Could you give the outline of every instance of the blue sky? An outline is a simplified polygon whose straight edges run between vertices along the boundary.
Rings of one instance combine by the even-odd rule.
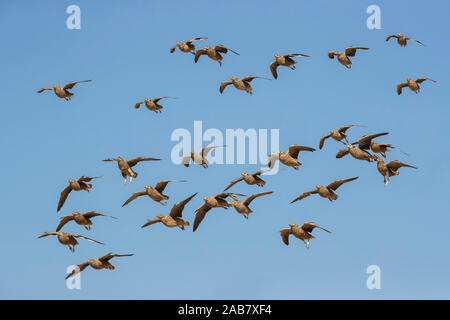
[[[0,13],[2,123],[1,127],[2,164],[0,246],[0,299],[334,299],[450,298],[449,218],[448,121],[450,115],[446,88],[449,67],[447,39],[450,4],[446,1],[352,1],[317,1],[79,1],[1,2]],[[195,233],[190,228],[185,232],[156,225],[142,230],[139,226],[159,213],[167,214],[173,204],[196,192],[200,194],[185,207],[184,215],[191,223],[203,196],[217,194],[243,171],[258,171],[259,165],[219,165],[208,168],[174,166],[170,160],[172,131],[178,128],[193,130],[193,120],[202,120],[204,129],[267,128],[280,129],[280,147],[286,150],[291,143],[317,147],[320,137],[330,129],[353,123],[367,126],[348,130],[354,140],[365,134],[387,131],[391,134],[377,141],[392,143],[410,154],[390,151],[388,160],[396,159],[418,166],[419,170],[403,168],[386,189],[375,165],[349,158],[334,159],[340,144],[327,140],[324,150],[301,155],[303,165],[298,172],[286,167],[275,176],[266,177],[265,189],[239,184],[231,190],[247,194],[273,190],[274,194],[252,202],[253,213],[247,221],[232,210],[213,209]],[[42,232],[54,230],[61,216],[76,211],[98,210],[120,219],[97,218],[91,232],[71,223],[63,230],[82,234],[107,243],[104,247],[81,240],[74,255],[54,238],[36,239]],[[269,66],[275,53],[307,53],[311,58],[299,58],[296,72],[280,67],[278,81],[253,81],[254,96],[229,88],[221,96],[218,84],[232,76],[256,75],[270,77]],[[196,65],[191,54],[169,53],[169,48],[177,42],[199,36],[209,37],[198,46],[224,44],[241,55],[226,54],[222,67],[203,56]],[[115,259],[116,271],[86,269],[82,274],[82,290],[67,290],[64,279],[66,267],[111,252],[136,254],[132,257]],[[292,222],[314,221],[332,231],[332,235],[317,230],[309,251],[297,240],[287,247],[280,241],[279,230]],[[187,183],[169,184],[170,206],[163,207],[149,199],[139,199],[123,209],[121,205],[132,193],[166,179],[187,179]],[[292,198],[316,185],[354,176],[361,178],[338,189],[339,199],[332,203],[316,196],[291,205]],[[125,186],[115,164],[100,162],[104,158],[120,156],[131,158],[138,156],[161,157],[162,162],[137,165],[138,178]],[[72,193],[60,213],[56,213],[57,198],[69,179],[83,175],[102,175],[91,192]],[[368,46],[371,50],[358,53],[351,71],[326,57],[329,50],[343,50],[349,45]],[[74,87],[75,96],[69,104],[49,92],[37,94],[39,88],[86,78],[94,81]],[[132,108],[137,100],[166,95],[180,98],[165,101],[162,115]],[[426,76],[439,82],[424,82],[420,95],[407,90],[398,97],[394,86],[406,79]],[[423,47],[411,42],[406,49],[384,41],[387,34],[402,32],[427,44]],[[66,8],[73,3],[81,7],[82,30],[66,29]],[[366,268],[373,263],[381,268],[381,290],[366,289]],[[381,30],[368,30],[366,8],[373,3],[381,6]]]

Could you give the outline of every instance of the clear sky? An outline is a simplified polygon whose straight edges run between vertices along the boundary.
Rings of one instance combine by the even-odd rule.
[[[449,215],[449,112],[447,84],[449,80],[448,1],[178,1],[1,1],[0,8],[1,74],[0,78],[2,166],[0,244],[0,299],[213,299],[450,298]],[[203,196],[218,194],[243,171],[256,172],[260,165],[216,165],[209,168],[176,166],[170,161],[172,131],[182,127],[192,132],[194,120],[202,120],[204,129],[269,128],[280,129],[280,148],[286,150],[291,143],[317,147],[320,137],[330,130],[350,123],[367,126],[348,130],[352,141],[366,134],[387,131],[391,134],[376,141],[391,143],[409,153],[389,152],[388,160],[396,159],[418,166],[419,170],[403,168],[386,189],[375,165],[350,158],[334,159],[341,145],[328,139],[323,150],[299,155],[303,165],[298,172],[285,166],[277,175],[263,178],[268,182],[264,188],[239,184],[230,190],[247,194],[273,190],[274,194],[252,202],[253,213],[247,221],[233,210],[212,209],[195,233],[155,225],[141,230],[142,223],[160,213],[167,214],[173,204],[196,192],[200,194],[185,207],[184,217],[192,222]],[[62,230],[82,234],[106,243],[105,247],[82,240],[73,254],[53,237],[37,239],[42,232],[54,230],[61,216],[74,210],[82,212],[94,210],[113,215],[119,219],[97,218],[91,232],[71,223]],[[299,58],[296,71],[280,67],[278,81],[253,80],[254,96],[229,88],[220,96],[219,83],[233,76],[257,75],[271,77],[269,67],[275,53],[307,53],[311,58]],[[168,50],[177,41],[199,36],[209,37],[197,46],[224,44],[241,55],[226,54],[222,66],[203,56],[196,65],[192,55]],[[133,257],[112,259],[116,271],[87,269],[81,274],[82,290],[67,290],[65,279],[67,266],[109,253],[135,253]],[[292,239],[289,248],[282,243],[278,232],[292,221],[300,224],[310,220],[332,231],[331,235],[316,229],[309,251],[299,240]],[[165,192],[171,197],[168,208],[142,197],[123,209],[121,205],[132,193],[166,179],[187,179],[186,183],[170,183]],[[315,185],[360,175],[359,179],[338,189],[339,199],[333,202],[314,196],[291,205],[289,201]],[[127,158],[142,156],[163,158],[162,162],[137,165],[138,178],[125,186],[115,163],[103,163],[101,159],[120,156]],[[57,200],[68,179],[83,175],[100,176],[91,192],[72,193],[60,213],[56,213]],[[370,51],[358,52],[351,70],[327,58],[327,52],[353,45],[370,47]],[[86,78],[94,81],[74,87],[75,97],[68,103],[50,92],[36,93],[39,88]],[[145,97],[175,96],[179,99],[164,101],[163,113],[157,115],[143,108],[135,110],[132,105]],[[398,97],[394,86],[407,78],[431,77],[438,83],[424,82],[419,95],[407,89]],[[81,30],[66,29],[66,8],[73,3],[81,7]],[[381,290],[366,289],[366,267],[377,264],[381,269]],[[368,30],[366,8],[373,3],[381,7],[381,30]],[[424,42],[425,48],[411,41],[405,49],[385,40],[388,34],[401,32]]]

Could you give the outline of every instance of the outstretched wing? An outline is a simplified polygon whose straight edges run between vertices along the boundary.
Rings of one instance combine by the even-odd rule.
[[[362,47],[347,47],[345,51],[345,55],[347,56],[351,56],[351,57],[355,56],[356,52],[358,49],[363,50],[367,50],[370,48]]]
[[[215,47],[215,51],[225,53],[225,55],[228,51],[228,50],[232,52],[237,55],[238,55],[240,54],[222,45],[216,45]]]
[[[396,171],[401,167],[408,167],[417,169],[417,167],[403,163],[397,160],[392,160],[394,161],[390,161],[387,165],[388,168],[394,171]]]
[[[56,232],[60,231],[60,230],[65,224],[74,219],[75,218],[71,215],[67,215],[69,216],[65,216],[61,218],[60,222],[57,227],[56,230]]]
[[[106,262],[104,261],[109,261],[111,258],[118,257],[132,256],[135,254],[115,254],[109,253],[105,255],[99,258],[97,258],[101,261]]]
[[[194,61],[196,63],[197,63],[200,56],[206,54],[207,54],[207,50],[205,49],[199,49],[195,52]]]
[[[196,210],[196,213],[193,226],[194,233],[202,221],[205,217],[206,213],[212,208],[206,203],[203,204],[203,205]]]
[[[248,206],[255,198],[266,195],[273,193],[273,191],[269,191],[271,192],[265,192],[254,194],[248,197],[243,203],[245,206]]]
[[[143,102],[145,101],[139,101],[141,102],[137,102],[134,106],[135,109],[139,109],[141,104],[145,103]]]
[[[207,37],[198,37],[196,38],[191,39],[187,41],[186,40],[186,44],[191,44],[189,43],[194,42],[196,41],[208,39]]]
[[[352,127],[357,126],[359,127],[359,125],[346,125],[348,126],[343,126],[338,129],[337,131],[344,134],[348,129]]]
[[[87,218],[90,218],[98,216],[102,216],[109,217],[114,219],[118,219],[117,218],[109,215],[93,211],[90,211],[83,214],[83,216]]]
[[[406,37],[407,40],[411,40],[421,45],[426,46],[424,44],[419,41],[415,39],[410,37]]]
[[[140,191],[135,193],[127,200],[126,201],[122,206],[123,207],[127,205],[129,203],[139,197],[147,194],[147,192],[145,191]]]
[[[244,180],[244,178],[242,177],[237,179],[236,179],[232,181],[231,182],[224,190],[225,191],[229,189],[234,185],[239,182]]]
[[[156,223],[161,222],[161,220],[157,218],[153,219],[151,219],[147,221],[144,225],[141,226],[141,228],[143,228]]]
[[[169,214],[169,216],[173,217],[182,217],[182,211],[183,211],[186,204],[193,198],[197,195],[197,191],[196,193],[174,205],[171,210]]]
[[[57,211],[58,213],[64,204],[69,194],[72,190],[72,189],[71,185],[69,185],[63,189],[60,195],[60,196],[57,208]]]
[[[301,227],[303,230],[309,233],[310,233],[315,229],[313,228],[318,228],[323,230],[329,233],[331,233],[330,231],[313,223],[309,222],[305,222]]]
[[[85,82],[89,82],[93,80],[82,80],[84,81],[79,81],[71,82],[67,84],[63,87],[64,90],[71,89],[77,84],[80,83]]]
[[[41,238],[46,237],[52,235],[57,235],[57,233],[55,232],[46,232],[44,233],[37,238]]]
[[[221,83],[219,90],[220,93],[223,93],[224,90],[228,85],[232,84],[232,81],[225,81]]]
[[[271,154],[268,158],[268,165],[271,170],[274,166],[276,162],[279,158],[279,155],[277,154]]]
[[[42,93],[44,91],[49,90],[53,90],[53,88],[42,88],[36,92],[38,93]]]
[[[327,186],[330,189],[334,190],[334,191],[338,189],[342,184],[358,179],[360,177],[353,177],[353,178],[338,180],[331,183]]]
[[[325,140],[331,137],[331,134],[330,134],[323,136],[320,140],[319,145],[319,149],[322,149],[324,144]]]
[[[396,88],[397,90],[397,94],[400,95],[402,94],[402,88],[404,87],[408,87],[408,83],[401,83],[399,84],[398,84]]]
[[[209,152],[213,149],[222,147],[226,147],[226,145],[222,145],[224,146],[209,146],[202,149],[201,152],[202,157],[205,158]]]
[[[429,78],[418,78],[417,80],[416,78],[416,83],[422,83],[424,81],[428,80],[434,82],[438,82]]]
[[[104,245],[104,243],[98,241],[84,236],[76,234],[69,234],[72,236],[77,238],[81,238],[86,240],[92,242]]]
[[[291,234],[291,230],[290,228],[287,228],[280,230],[280,235],[283,242],[287,245],[289,245],[289,235]]]
[[[310,57],[309,55],[297,53],[291,53],[289,54],[285,54],[284,57],[294,57],[298,56],[305,57]]]
[[[78,180],[78,182],[89,182],[94,179],[100,178],[100,176],[95,177],[91,177],[81,176]]]
[[[272,80],[264,77],[256,76],[247,76],[241,79],[241,80],[245,82],[250,82],[255,79],[257,78],[261,79],[270,80]]]
[[[155,103],[156,103],[160,101],[162,99],[176,99],[178,98],[167,96],[163,96],[165,97],[157,97],[151,100]]]
[[[162,193],[166,187],[169,182],[186,182],[186,180],[164,180],[166,181],[162,181],[158,182],[154,188],[159,192]]]
[[[386,39],[386,42],[390,40],[390,39],[394,37],[397,38],[398,38],[398,36],[393,34],[389,35]]]
[[[308,151],[312,152],[316,150],[315,149],[310,147],[298,145],[291,145],[288,152],[290,156],[296,159],[297,159],[298,155],[300,151]]]
[[[357,141],[352,143],[352,145],[358,144],[358,147],[363,150],[366,150],[370,148],[370,146],[372,139],[374,139],[380,136],[386,135],[390,133],[388,132],[383,132],[385,133],[381,133],[373,134],[368,136],[364,136],[360,139]]]
[[[65,279],[67,279],[79,273],[85,269],[89,264],[88,262],[84,262],[82,263],[77,265],[72,271]]]
[[[349,154],[350,150],[347,148],[343,149],[341,149],[337,152],[336,157],[337,159],[338,157],[338,159],[343,157]]]
[[[275,62],[272,62],[270,66],[270,70],[274,78],[277,79],[278,75],[277,74],[277,67],[280,65],[276,62],[278,61],[273,61]]]
[[[162,160],[158,158],[142,157],[138,157],[127,161],[128,165],[131,167],[135,166],[138,163],[142,161],[157,161]]]
[[[318,193],[317,189],[315,190],[313,190],[305,192],[296,198],[292,201],[290,202],[293,203],[297,201],[301,200],[313,194],[314,194]]]

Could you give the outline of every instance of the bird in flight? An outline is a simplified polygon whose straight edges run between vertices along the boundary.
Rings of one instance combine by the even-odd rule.
[[[270,68],[270,70],[274,78],[277,79],[278,77],[277,70],[278,66],[283,66],[288,67],[292,70],[295,70],[295,64],[298,62],[292,59],[294,57],[311,57],[308,55],[296,53],[295,53],[293,54],[288,54],[282,55],[274,54],[275,60],[275,61],[271,63]]]
[[[437,81],[427,78],[419,78],[415,80],[411,79],[412,78],[407,78],[405,83],[399,83],[397,86],[397,94],[400,95],[402,94],[402,88],[407,87],[412,91],[416,93],[416,94],[420,92],[420,88],[419,84],[420,84],[424,81],[428,80],[433,82],[436,83]]]
[[[322,149],[324,144],[325,140],[331,137],[333,139],[336,141],[345,143],[341,141],[344,140],[348,143],[346,131],[350,128],[355,126],[362,127],[358,125],[346,125],[348,126],[343,126],[336,130],[332,129],[328,135],[323,136],[320,140],[319,145],[319,149]]]
[[[310,239],[316,238],[310,233],[316,228],[319,228],[329,233],[331,233],[330,231],[311,222],[307,222],[300,226],[299,226],[293,222],[289,223],[289,228],[285,228],[280,231],[280,234],[283,242],[287,245],[289,245],[289,237],[291,234],[297,238],[303,241],[307,249],[310,247]]]
[[[71,98],[74,94],[68,90],[72,89],[76,84],[84,82],[89,82],[92,80],[82,80],[84,81],[79,81],[71,82],[67,84],[61,88],[61,87],[55,84],[54,84],[52,88],[43,88],[36,92],[41,93],[47,90],[53,90],[56,96],[60,98],[64,99],[67,101],[71,100]]]
[[[91,211],[84,213],[80,213],[76,211],[73,211],[71,215],[67,215],[62,217],[56,229],[56,232],[60,231],[61,228],[67,223],[71,221],[75,221],[78,225],[83,225],[86,230],[90,230],[90,226],[94,223],[92,223],[91,218],[99,216],[103,216],[112,218],[117,219],[116,217],[111,216],[93,211]]]
[[[75,252],[75,246],[79,244],[76,238],[80,238],[93,242],[104,245],[104,243],[100,242],[84,236],[76,234],[62,232],[58,231],[60,232],[45,232],[37,238],[41,238],[46,237],[52,235],[52,236],[56,235],[58,240],[62,245],[66,245],[68,246],[70,251]]]
[[[157,202],[163,205],[166,205],[169,198],[169,196],[165,195],[162,193],[166,187],[169,182],[186,182],[186,180],[166,180],[164,181],[160,181],[157,183],[155,187],[154,187],[147,185],[145,187],[145,191],[142,191],[134,193],[122,206],[123,207],[125,206],[132,201],[141,196],[145,196],[146,195],[156,202]]]
[[[184,42],[178,41],[177,44],[170,49],[170,53],[173,53],[177,47],[180,51],[187,53],[189,52],[195,55],[195,51],[196,47],[194,43],[193,42],[201,40],[209,39],[205,37],[198,37],[186,41]]]
[[[377,164],[377,168],[380,173],[384,178],[385,187],[386,186],[387,186],[389,182],[389,177],[399,175],[398,169],[402,167],[407,167],[416,169],[418,168],[411,165],[403,163],[397,160],[390,161],[389,163],[384,163],[384,162],[378,155],[374,155],[374,159],[376,160]]]
[[[127,182],[127,177],[130,177],[130,184],[132,181],[132,179],[137,177],[139,175],[134,171],[131,169],[140,162],[145,161],[157,161],[162,160],[158,158],[140,157],[134,158],[130,160],[126,161],[120,156],[116,158],[110,158],[102,160],[102,161],[107,162],[116,161],[118,165],[118,167],[121,172],[125,185]]]
[[[256,185],[260,187],[264,186],[267,183],[258,176],[261,175],[265,172],[267,172],[270,170],[261,170],[251,174],[248,174],[244,172],[241,173],[242,177],[241,177],[230,182],[230,184],[223,190],[226,191],[234,185],[239,182],[242,181],[246,182],[249,185]]]
[[[94,259],[88,259],[87,261],[77,265],[72,272],[64,279],[67,279],[79,273],[84,270],[87,266],[91,266],[92,268],[97,270],[104,269],[114,270],[115,266],[110,263],[109,260],[115,257],[118,257],[133,256],[133,254],[115,254],[109,253],[101,257]]]
[[[156,113],[162,113],[161,109],[165,108],[164,107],[157,103],[162,99],[167,99],[165,98],[172,99],[177,99],[177,98],[165,96],[166,97],[158,97],[153,99],[147,98],[146,98],[142,101],[137,102],[134,106],[135,109],[139,109],[141,105],[141,104],[145,104],[148,110],[152,111]]]
[[[212,149],[226,147],[226,145],[222,145],[224,146],[209,146],[202,149],[200,153],[194,152],[196,151],[191,150],[190,155],[182,157],[182,162],[185,167],[189,167],[191,160],[195,163],[202,166],[203,168],[207,168],[209,164],[208,160],[205,158]]]
[[[220,53],[227,54],[229,50],[231,52],[237,55],[239,55],[240,54],[222,45],[217,45],[213,48],[208,46],[205,46],[205,48],[197,50],[194,57],[194,62],[197,63],[200,56],[205,55],[206,55],[211,59],[218,62],[221,67],[222,65],[222,61],[223,57]]]
[[[268,165],[271,170],[274,166],[277,160],[280,160],[280,162],[287,166],[292,167],[296,170],[302,165],[298,160],[297,162],[298,156],[300,151],[308,151],[312,152],[316,150],[315,149],[310,147],[298,145],[291,145],[289,148],[288,152],[279,151],[278,154],[271,154],[268,158]]]
[[[336,55],[338,60],[338,61],[347,68],[350,69],[352,64],[351,59],[350,61],[349,57],[354,57],[356,53],[357,50],[369,50],[369,48],[363,47],[347,47],[344,53],[343,53],[339,51],[332,51],[328,52],[328,57],[333,60]]]
[[[317,194],[324,198],[326,198],[330,200],[331,201],[336,200],[338,199],[338,195],[333,191],[335,191],[342,185],[348,182],[354,181],[355,180],[359,178],[360,177],[352,177],[354,178],[345,179],[334,181],[328,185],[327,186],[317,185],[315,190],[313,190],[305,192],[290,202],[293,203],[300,200],[301,200],[313,194]]]
[[[252,93],[253,89],[249,83],[250,82],[255,79],[261,79],[270,80],[270,79],[262,77],[256,76],[248,76],[241,79],[236,78],[235,76],[230,76],[231,81],[226,81],[222,82],[218,91],[222,94],[225,88],[229,85],[233,84],[233,85],[236,89],[244,91],[252,95]]]
[[[245,199],[243,202],[233,195],[230,195],[230,198],[234,200],[232,203],[232,205],[238,213],[243,215],[245,217],[244,218],[248,219],[249,214],[254,212],[249,208],[250,203],[255,199],[259,197],[273,193],[273,191],[268,191],[270,192],[265,192],[254,194]]]
[[[417,40],[413,38],[407,37],[400,33],[396,34],[392,34],[390,35],[386,38],[386,42],[387,42],[392,38],[396,38],[397,40],[397,42],[400,46],[405,47],[407,46],[407,40],[411,40],[423,46],[424,46],[424,44]]]
[[[89,182],[94,179],[101,178],[99,177],[87,177],[83,176],[78,179],[79,180],[70,179],[69,181],[69,185],[63,189],[60,195],[60,196],[57,208],[58,213],[64,204],[68,196],[72,190],[76,191],[80,191],[83,190],[88,191],[92,188],[92,184],[87,183],[85,182]]]

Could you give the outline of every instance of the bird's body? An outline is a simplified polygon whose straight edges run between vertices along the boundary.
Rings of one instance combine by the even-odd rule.
[[[419,84],[426,80],[429,80],[433,82],[437,82],[436,81],[428,78],[419,78],[415,80],[411,79],[412,78],[407,78],[407,81],[403,83],[398,84],[397,87],[397,94],[400,95],[402,94],[402,88],[407,87],[412,91],[416,93],[416,94],[420,92],[420,88]]]
[[[62,190],[59,200],[57,210],[58,211],[61,209],[65,202],[69,194],[72,190],[75,191],[79,191],[83,190],[88,191],[92,188],[92,184],[87,183],[85,182],[89,182],[93,179],[100,178],[98,177],[87,177],[83,176],[78,179],[79,180],[70,179],[69,181],[69,185]]]
[[[281,55],[275,54],[274,57],[275,57],[275,61],[270,65],[270,69],[273,76],[276,80],[278,77],[277,70],[278,66],[283,66],[288,67],[292,70],[295,70],[295,64],[298,62],[292,59],[292,58],[297,56],[308,57],[310,56],[303,54],[289,54]]]
[[[170,53],[173,53],[177,47],[180,51],[187,53],[190,53],[195,54],[195,51],[196,47],[194,43],[193,42],[206,39],[208,38],[204,37],[197,37],[184,42],[178,41],[177,44],[170,49]]]
[[[303,242],[308,249],[310,245],[310,239],[316,238],[310,233],[316,228],[319,228],[329,233],[332,233],[328,230],[309,222],[307,222],[300,226],[292,222],[289,224],[289,228],[281,229],[280,233],[282,240],[286,245],[289,245],[289,236],[292,235]]]
[[[209,164],[208,159],[207,161],[206,157],[211,150],[217,148],[226,147],[225,145],[223,146],[209,146],[202,149],[200,153],[196,152],[192,150],[191,151],[189,156],[185,156],[182,158],[182,162],[185,167],[189,167],[191,160],[195,163],[202,166],[203,168],[207,168]]]
[[[332,51],[328,52],[328,57],[333,60],[335,56],[336,57],[340,64],[341,64],[347,68],[350,69],[352,64],[351,59],[350,61],[349,57],[354,57],[358,49],[361,50],[367,50],[370,48],[362,47],[347,47],[344,53],[343,53],[339,51]]]
[[[105,269],[113,270],[116,268],[108,261],[114,257],[118,257],[133,256],[133,254],[116,254],[108,253],[107,255],[97,258],[93,259],[89,259],[85,262],[82,263],[78,265],[77,266],[66,278],[67,279],[78,273],[79,273],[84,270],[87,266],[91,266],[94,269],[98,270]]]
[[[116,161],[119,169],[121,172],[121,174],[124,179],[124,183],[128,182],[127,181],[127,177],[130,177],[130,184],[132,181],[132,179],[137,177],[139,175],[134,171],[131,169],[140,162],[145,161],[158,161],[162,159],[154,158],[150,158],[138,157],[127,161],[122,158],[123,157],[118,157],[117,159],[113,158],[105,159],[102,161],[107,162],[112,161]]]
[[[250,204],[255,198],[273,193],[273,191],[269,191],[271,192],[266,192],[254,194],[250,196],[244,201],[239,200],[238,198],[232,195],[230,196],[233,200],[232,205],[238,213],[243,215],[247,220],[249,215],[249,214],[253,212],[249,207]]]
[[[58,85],[54,84],[52,88],[43,88],[38,91],[38,93],[42,93],[43,91],[50,90],[54,91],[55,95],[60,98],[64,99],[68,102],[74,94],[68,90],[71,89],[78,83],[85,82],[89,82],[92,80],[82,80],[84,81],[79,81],[71,82],[62,87]]]
[[[338,199],[338,195],[333,191],[335,191],[343,184],[358,179],[358,177],[352,177],[354,178],[345,179],[334,181],[328,185],[327,186],[317,185],[315,190],[313,190],[305,192],[292,201],[290,202],[293,203],[303,199],[313,194],[317,194],[321,196],[323,198],[329,199],[331,201],[336,200]]]
[[[41,238],[52,235],[56,235],[58,240],[62,245],[66,245],[68,246],[70,251],[74,252],[75,250],[75,246],[79,244],[76,238],[82,238],[86,240],[100,244],[104,244],[100,242],[87,237],[86,237],[76,234],[62,232],[58,231],[60,232],[46,232],[37,238]]]
[[[94,211],[90,211],[85,213],[80,213],[76,211],[74,211],[71,216],[69,215],[62,217],[60,222],[56,229],[57,233],[64,225],[70,221],[74,221],[79,225],[84,226],[86,230],[90,230],[90,226],[93,224],[91,220],[94,217],[99,216],[103,216],[110,217],[115,219],[115,217],[109,216],[105,214],[99,213]]]
[[[265,172],[266,171],[262,170],[256,172],[252,174],[248,174],[244,172],[240,174],[242,175],[242,177],[232,181],[230,183],[224,191],[228,190],[230,188],[235,184],[241,181],[245,182],[249,185],[256,185],[260,187],[264,186],[267,183],[258,176]]]
[[[166,181],[161,181],[157,183],[155,187],[148,185],[145,186],[145,191],[142,191],[134,193],[122,206],[123,207],[125,206],[132,201],[141,196],[145,196],[146,195],[156,202],[157,202],[163,205],[166,205],[169,198],[170,197],[162,193],[169,182],[185,182],[185,180],[164,180]]]
[[[221,45],[217,45],[213,48],[208,46],[205,46],[205,48],[197,50],[194,57],[194,62],[197,63],[200,56],[202,55],[206,55],[211,59],[218,62],[221,67],[222,65],[222,61],[223,57],[221,53],[227,54],[228,50],[236,54],[236,55],[240,55],[238,53],[232,50]]]
[[[403,163],[397,160],[390,161],[389,163],[384,163],[384,162],[379,156],[375,155],[375,159],[377,162],[377,169],[384,178],[384,182],[386,186],[388,185],[390,177],[399,175],[398,169],[402,167],[407,167],[417,169],[417,167],[412,166],[408,164]]]
[[[276,154],[271,154],[268,159],[268,165],[271,170],[275,164],[276,160],[278,160],[283,164],[290,167],[294,168],[296,171],[302,165],[297,159],[300,151],[308,151],[312,152],[316,150],[310,147],[298,145],[290,145],[288,152],[280,151]]]
[[[145,105],[147,109],[156,113],[162,113],[163,106],[158,103],[161,99],[177,99],[175,98],[166,96],[164,97],[158,97],[153,99],[147,98],[146,98],[142,101],[137,102],[134,106],[135,109],[139,109],[141,104],[145,104]]]
[[[232,84],[236,89],[244,91],[252,95],[252,90],[253,90],[249,82],[257,78],[269,80],[271,80],[266,78],[255,76],[248,76],[241,79],[236,78],[235,76],[231,76],[229,81],[222,82],[218,91],[222,94],[224,90],[228,85]]]
[[[406,47],[407,45],[407,41],[410,40],[411,40],[423,46],[424,46],[424,44],[417,40],[413,38],[407,37],[400,33],[396,34],[392,34],[390,35],[386,38],[386,42],[390,40],[391,38],[395,38],[397,39],[397,43],[402,47]]]
[[[344,143],[341,141],[344,140],[348,143],[346,131],[350,128],[358,125],[346,125],[348,126],[344,126],[336,130],[332,129],[328,135],[323,136],[320,140],[319,145],[319,149],[323,149],[322,148],[326,139],[331,138],[336,141]]]

